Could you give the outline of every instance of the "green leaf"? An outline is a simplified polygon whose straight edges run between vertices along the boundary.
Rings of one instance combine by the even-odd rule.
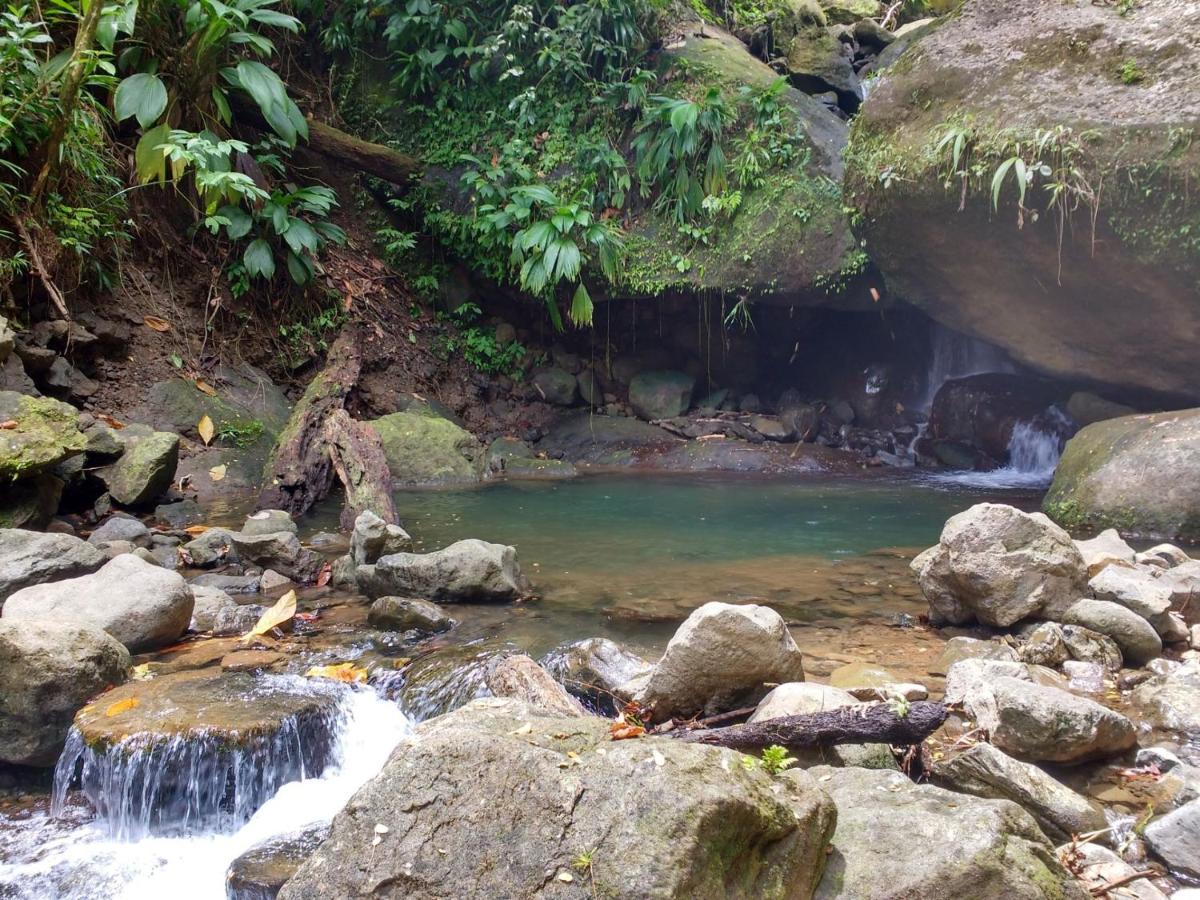
[[[117,87],[114,98],[115,115],[118,123],[134,115],[142,129],[152,127],[166,109],[168,98],[166,87],[156,75],[138,73],[124,79]]]
[[[998,210],[999,198],[1006,175],[1017,159],[1015,156],[1002,162],[997,168],[994,174],[992,182],[992,191],[993,209]]]
[[[135,147],[135,166],[139,181],[144,184],[153,181],[166,182],[166,156],[159,147],[170,139],[171,128],[166,122],[145,132]]]
[[[584,327],[593,325],[594,306],[584,284],[580,282],[574,294],[569,312],[569,318],[576,327]]]
[[[315,252],[320,244],[320,238],[308,223],[301,219],[292,219],[290,225],[283,236],[285,241],[295,254],[299,254],[303,251]]]
[[[295,17],[274,10],[258,9],[249,14],[249,20],[271,27],[279,27],[294,33],[299,31],[299,22]]]
[[[218,118],[226,125],[231,124],[232,118],[232,114],[225,91],[218,86],[214,85],[211,92],[212,98],[217,110]]]
[[[303,256],[299,256],[295,253],[289,250],[287,254],[287,265],[289,274],[294,282],[301,285],[306,284],[313,276],[313,270],[312,265],[308,258]]]
[[[264,117],[279,137],[284,140],[289,147],[294,147],[298,136],[295,126],[288,115],[285,107],[281,104],[272,104],[262,109]]]
[[[242,60],[236,67],[237,80],[243,88],[253,99],[265,116],[273,105],[282,108],[287,98],[286,89],[278,75],[262,63],[251,60]]]
[[[274,276],[276,267],[273,251],[269,243],[261,238],[253,241],[247,246],[243,256],[243,264],[249,276],[254,277],[260,276],[267,280]]]
[[[240,207],[227,205],[220,208],[218,213],[229,221],[225,231],[230,239],[237,240],[242,238],[249,234],[253,226],[253,217]]]

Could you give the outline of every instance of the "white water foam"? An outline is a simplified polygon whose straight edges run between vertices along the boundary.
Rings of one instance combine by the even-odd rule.
[[[151,837],[133,841],[114,840],[101,822],[59,821],[41,813],[22,821],[0,820],[0,897],[21,900],[224,900],[226,869],[235,858],[261,842],[331,819],[363,784],[380,771],[395,746],[410,729],[410,722],[397,706],[368,689],[348,689],[334,759],[319,778],[287,783],[242,827],[230,834],[211,833],[185,837]]]
[[[1061,436],[1057,433],[1044,430],[1035,423],[1019,422],[1014,426],[1009,445],[1009,465],[987,472],[964,471],[934,475],[934,480],[967,486],[986,488],[1015,488],[1040,489],[1048,487],[1052,481],[1061,453]]]

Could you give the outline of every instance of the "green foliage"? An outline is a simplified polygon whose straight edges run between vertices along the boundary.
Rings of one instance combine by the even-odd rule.
[[[261,438],[265,430],[264,422],[256,419],[222,422],[217,426],[216,438],[224,443],[243,448],[253,445]]]
[[[1144,82],[1147,76],[1145,72],[1139,65],[1136,60],[1128,59],[1121,63],[1117,71],[1118,78],[1123,84],[1130,85],[1138,84]]]
[[[474,369],[486,375],[505,375],[516,379],[522,375],[522,363],[527,352],[521,342],[513,341],[503,346],[496,341],[494,329],[485,328],[477,323],[483,311],[476,305],[471,303],[464,303],[452,312],[438,315],[442,321],[453,325],[455,330],[444,333],[440,338],[438,346],[442,356],[447,359],[459,352]]]
[[[279,335],[284,340],[285,362],[291,368],[297,368],[319,354],[328,351],[332,338],[346,321],[346,314],[341,305],[336,303],[320,309],[314,316],[296,322],[281,324],[279,328]]]
[[[771,745],[763,750],[761,756],[762,767],[771,775],[778,775],[798,761],[789,755],[787,748],[779,745]]]

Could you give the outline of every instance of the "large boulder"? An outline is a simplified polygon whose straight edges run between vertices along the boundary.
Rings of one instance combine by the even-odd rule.
[[[948,441],[967,445],[982,451],[993,461],[1007,461],[1014,428],[1019,422],[1032,422],[1044,414],[1049,406],[1061,399],[1062,389],[1053,381],[1022,375],[999,373],[989,373],[948,380],[939,388],[932,404],[926,436],[932,441]]]
[[[1069,529],[1115,528],[1124,533],[1146,538],[1191,541],[1200,540],[1200,408],[1175,412],[1131,416],[1095,423],[1081,430],[1067,444],[1042,507],[1053,519]]]
[[[1181,807],[1151,822],[1144,831],[1145,840],[1152,852],[1161,859],[1173,873],[1192,879],[1200,879],[1200,799],[1195,799]]]
[[[4,619],[0,621],[0,762],[36,766],[52,766],[61,750],[76,712],[94,695],[124,681],[130,664],[129,652],[111,636],[97,629],[69,624]]]
[[[938,545],[921,554],[911,563],[935,621],[962,624],[974,621],[1005,628],[1023,619],[1065,608],[1086,593],[1087,577],[1085,562],[1068,534],[1040,513],[1029,514],[1007,505],[983,503],[951,517],[945,525]]]
[[[759,767],[743,767],[736,752],[657,738],[611,742],[606,719],[548,717],[518,701],[486,698],[424,724],[399,746],[381,772],[358,792],[333,821],[331,834],[279,893],[280,900],[394,895],[419,900],[448,897],[529,897],[543,895],[581,900],[605,895],[706,898],[745,897],[810,897],[825,862],[825,850],[836,814],[823,790],[801,772],[775,779]]]
[[[486,675],[486,685],[494,696],[516,699],[527,703],[544,715],[563,717],[577,717],[585,714],[581,703],[574,697],[532,658],[524,654],[514,654],[494,659]]]
[[[408,410],[390,414],[366,423],[379,435],[392,477],[397,484],[417,485],[467,483],[479,480],[484,450],[477,439],[463,428],[423,407],[415,406]]]
[[[651,421],[677,417],[689,410],[696,379],[681,372],[667,371],[641,372],[633,378],[629,386],[629,402],[638,417]]]
[[[1134,665],[1142,665],[1162,654],[1162,640],[1151,624],[1142,617],[1119,604],[1106,601],[1085,598],[1078,601],[1058,616],[1062,623],[1079,626],[1109,637],[1119,646],[1125,661]]]
[[[540,663],[571,692],[607,713],[628,700],[653,669],[652,664],[613,641],[605,638],[594,637],[560,645],[548,654]]]
[[[105,485],[109,493],[116,502],[126,506],[143,506],[151,503],[169,488],[174,478],[179,459],[179,435],[169,432],[156,432],[145,426],[131,425],[116,433],[124,448],[122,454],[114,463],[96,470],[95,474]]]
[[[91,573],[100,568],[107,560],[106,555],[99,549],[71,535],[55,533],[40,533],[19,529],[0,529],[0,612],[5,601],[11,594],[30,586]]]
[[[451,629],[457,623],[437,605],[423,599],[385,596],[374,600],[368,612],[368,624],[373,628],[385,631],[406,631],[413,630],[427,634],[439,633]]]
[[[662,657],[636,696],[637,702],[653,709],[658,720],[674,717],[687,717],[700,713],[715,713],[757,702],[768,692],[770,685],[804,680],[802,656],[783,619],[772,608],[756,605],[737,605],[709,602],[692,612],[669,641]]]
[[[78,412],[68,404],[53,399],[27,396],[11,391],[0,391],[0,422],[10,423],[0,430],[0,483],[7,484],[49,470],[67,458],[82,452],[86,446],[86,437],[79,429]]]
[[[157,649],[175,641],[188,629],[194,605],[191,589],[180,575],[151,564],[132,554],[122,554],[109,561],[93,574],[25,588],[11,595],[3,605],[4,620],[41,622],[81,625],[106,631],[134,653]]]
[[[1195,70],[1177,63],[1200,55],[1200,31],[1179,28],[1180,3],[1141,6],[1136,16],[1113,15],[1111,8],[1079,0],[968,0],[957,14],[923,37],[876,81],[852,129],[846,157],[846,195],[861,215],[857,230],[893,292],[955,329],[1000,345],[1022,362],[1052,374],[1200,396],[1200,374],[1195,365],[1194,336],[1200,329],[1195,285],[1200,278],[1194,199],[1178,186],[1189,183],[1200,166],[1200,145],[1179,137],[1200,124],[1200,93]],[[1013,166],[1001,173],[1000,165],[1019,154],[1030,167],[1030,182],[1019,196]],[[993,183],[1003,176],[995,209]]]
[[[1002,750],[1021,759],[1072,764],[1118,754],[1137,745],[1136,729],[1127,717],[1094,701],[1079,697],[1059,688],[1041,685],[1008,676],[991,678],[980,690],[968,693],[965,703],[966,711],[989,736],[992,743]]]
[[[1187,664],[1174,667],[1163,674],[1154,677],[1135,688],[1132,698],[1136,707],[1155,727],[1187,735],[1200,734],[1200,664],[1193,661]]]
[[[360,587],[372,598],[389,595],[417,597],[436,602],[504,602],[518,599],[529,592],[529,586],[520,569],[515,548],[474,539],[456,542],[441,550],[423,554],[397,553],[381,557],[372,565],[359,566],[356,572]]]
[[[1088,896],[1054,857],[1053,848],[1032,817],[1010,800],[974,798],[927,784],[917,785],[902,773],[858,768],[816,768],[808,770],[836,802],[839,818],[824,876],[816,894],[818,900],[896,900],[911,898],[970,898],[974,900],[1084,900]]]

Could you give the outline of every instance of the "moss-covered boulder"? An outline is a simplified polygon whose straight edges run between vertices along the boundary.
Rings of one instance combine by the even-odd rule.
[[[1084,428],[1067,443],[1043,507],[1046,513],[1066,528],[1099,530],[1112,527],[1127,535],[1166,540],[1200,540],[1200,408],[1176,412],[1129,416],[1097,422]]]
[[[1200,208],[1190,187],[1200,175],[1200,73],[1186,61],[1200,57],[1200,30],[1183,26],[1178,4],[1139,3],[1133,15],[1122,15],[1119,7],[1078,0],[968,0],[957,14],[913,45],[876,82],[853,127],[847,155],[846,192],[858,212],[857,229],[891,291],[958,330],[999,344],[1020,360],[1046,372],[1200,396],[1200,369],[1195,364],[1195,336],[1200,330]],[[1019,208],[1016,157],[1032,178]],[[999,177],[998,205],[992,197]]]
[[[0,483],[7,483],[48,470],[65,459],[83,451],[87,442],[78,425],[78,412],[68,404],[48,398],[27,396],[9,391],[0,391]]]
[[[179,459],[179,436],[171,432],[156,432],[146,426],[132,424],[118,432],[118,437],[124,447],[121,456],[113,463],[96,471],[96,475],[102,480],[115,501],[125,506],[141,506],[151,503],[169,488],[174,478]]]
[[[396,483],[414,485],[432,485],[476,482],[480,479],[484,449],[476,438],[458,425],[423,408],[415,407],[409,410],[390,414],[367,423],[379,434],[392,476]]]

